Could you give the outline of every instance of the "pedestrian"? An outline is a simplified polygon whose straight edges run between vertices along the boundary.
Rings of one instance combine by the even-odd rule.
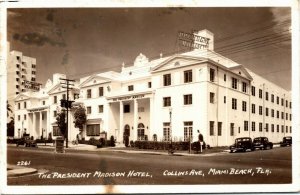
[[[200,153],[202,153],[203,140],[203,136],[199,131],[198,129],[199,136],[198,134],[198,139],[200,147]]]
[[[78,145],[79,139],[79,134],[77,134],[76,137],[75,145]]]

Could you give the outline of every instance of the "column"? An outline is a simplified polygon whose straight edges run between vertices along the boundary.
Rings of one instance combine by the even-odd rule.
[[[39,137],[35,137],[39,139],[43,133],[42,130],[43,132],[42,127],[43,129],[42,122],[42,110],[40,113],[40,119],[39,117],[40,121],[38,133],[39,132],[41,133],[37,136]]]
[[[149,119],[150,123],[149,132],[148,139],[151,140],[152,140],[153,136],[154,133],[157,133],[155,132],[154,131],[155,127],[154,126],[154,109],[153,105],[154,107],[153,97],[151,97],[150,99],[149,97],[150,103],[150,108],[149,110],[150,114],[149,112],[150,121]]]
[[[36,114],[37,113],[33,112],[33,116],[32,125],[33,123],[32,128],[33,126],[32,132],[28,132],[31,134],[32,133],[31,137],[32,136],[34,136],[36,139]],[[29,131],[31,131],[30,129]]]
[[[137,125],[138,121],[138,104],[137,99],[134,99],[134,118],[133,122],[134,120],[133,127],[134,125],[133,140],[136,141],[137,139],[137,129],[138,123]]]
[[[45,131],[45,135],[46,133],[45,138],[49,139],[48,138],[49,132],[51,131],[50,122],[50,109],[48,109],[46,113],[47,115],[47,117],[45,117],[47,121]]]
[[[118,114],[120,114],[119,118],[120,116],[119,121],[119,129],[118,134],[117,141],[121,143],[123,140],[123,136],[122,138],[123,132],[123,127],[124,129],[123,121],[123,117],[124,113],[123,108],[124,108],[123,103],[124,102],[120,101],[120,113]]]

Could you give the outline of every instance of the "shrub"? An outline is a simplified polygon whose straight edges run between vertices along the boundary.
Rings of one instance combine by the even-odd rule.
[[[89,145],[93,145],[96,146],[101,143],[93,137],[91,137],[88,142]]]
[[[110,146],[114,147],[115,145],[115,140],[113,134],[110,138]]]
[[[130,146],[133,147],[135,147],[133,140],[130,141]]]

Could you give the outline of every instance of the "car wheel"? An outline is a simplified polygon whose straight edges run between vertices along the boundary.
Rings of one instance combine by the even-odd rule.
[[[233,153],[233,150],[230,150],[230,153]]]
[[[242,148],[244,149],[241,151],[246,152],[246,148]]]

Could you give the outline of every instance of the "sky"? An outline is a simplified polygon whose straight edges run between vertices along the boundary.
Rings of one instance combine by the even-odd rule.
[[[161,53],[165,56],[182,48],[177,40],[179,31],[190,32],[194,30],[207,29],[214,33],[215,45],[215,51],[241,64],[287,90],[291,90],[291,52],[290,29],[291,23],[290,8],[253,7],[245,8],[194,8],[177,7],[173,8],[56,8],[52,9],[42,8],[10,8],[7,12],[7,35],[11,50],[21,51],[24,55],[36,58],[37,62],[37,82],[44,84],[55,73],[65,73],[70,80],[109,70],[120,71],[123,61],[126,66],[130,66],[141,52],[150,59],[158,57]]]

